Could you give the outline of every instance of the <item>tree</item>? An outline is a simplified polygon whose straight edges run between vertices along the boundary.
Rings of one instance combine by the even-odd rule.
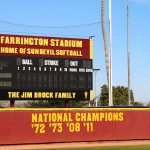
[[[107,85],[103,85],[101,88],[101,92],[100,101],[100,105],[103,106],[108,106],[109,102],[109,98],[108,87]]]
[[[113,87],[113,105],[116,106],[127,106],[128,104],[128,88],[123,86],[115,86],[117,87]],[[108,106],[109,102],[109,98],[108,87],[107,85],[103,85],[101,88],[100,104],[102,106]],[[134,102],[134,97],[132,89],[130,92],[131,96],[131,104],[135,103]]]

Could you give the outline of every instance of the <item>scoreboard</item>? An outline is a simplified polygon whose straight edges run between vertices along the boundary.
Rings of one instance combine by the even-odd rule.
[[[31,36],[9,35],[5,35],[1,34],[0,37],[0,100],[43,100],[47,99],[60,100],[92,100],[92,43],[91,39],[77,39],[67,38],[45,37]]]

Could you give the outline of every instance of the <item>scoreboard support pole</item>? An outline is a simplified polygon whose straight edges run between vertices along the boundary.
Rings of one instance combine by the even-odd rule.
[[[65,108],[69,108],[69,101],[67,101],[69,100],[65,101]]]
[[[10,107],[13,108],[15,107],[15,100],[10,100]]]

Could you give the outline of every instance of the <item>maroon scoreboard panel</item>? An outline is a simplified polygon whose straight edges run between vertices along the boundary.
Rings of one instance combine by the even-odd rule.
[[[92,100],[92,39],[87,39],[65,38],[32,36],[12,35],[0,34],[0,98],[2,100],[23,100],[40,99],[73,100]]]

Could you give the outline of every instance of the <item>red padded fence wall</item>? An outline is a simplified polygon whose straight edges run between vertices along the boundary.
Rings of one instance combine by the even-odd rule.
[[[134,109],[108,108],[104,109],[98,108],[99,109],[93,108],[86,108],[82,109],[0,109],[0,144],[12,144],[35,143],[59,142],[82,141],[119,140],[144,139],[150,139],[150,109],[143,108],[141,109]]]

